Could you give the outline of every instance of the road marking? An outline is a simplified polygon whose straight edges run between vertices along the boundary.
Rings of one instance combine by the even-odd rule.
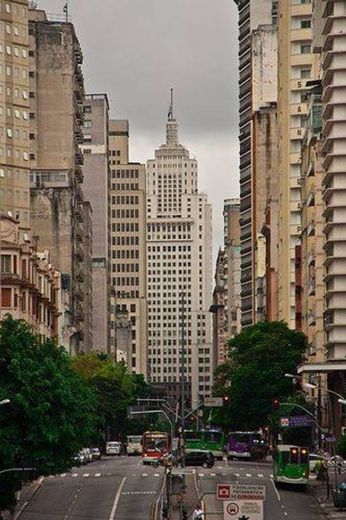
[[[281,501],[281,497],[278,491],[272,478],[271,477],[270,481],[272,484],[274,490],[276,494],[277,498],[279,502]]]
[[[216,476],[216,474],[214,473],[210,473],[210,476]]]
[[[84,479],[85,477],[89,477],[89,473],[84,473],[86,474],[83,474]]]
[[[199,473],[198,476],[203,477],[204,477],[204,473]]]
[[[258,477],[262,478],[265,476],[262,474],[258,474]]]
[[[145,473],[142,474],[143,477],[147,477],[149,475]]]
[[[240,477],[240,474],[236,473],[233,474],[235,475],[233,476]]]
[[[273,474],[270,474],[270,478],[273,479]]]
[[[252,475],[250,474],[246,474],[246,477],[250,477],[251,479]]]
[[[101,475],[101,473],[97,473],[96,472],[95,477],[100,477]]]
[[[155,475],[154,473],[154,477],[160,477],[160,474],[156,473]]]
[[[74,473],[73,472],[72,477],[78,477],[78,473]]]
[[[109,520],[114,520],[115,518],[115,514],[119,501],[122,491],[126,481],[126,477],[123,477],[123,478],[117,491],[113,504]]]
[[[133,491],[129,492],[122,492],[122,495],[155,495],[156,493],[156,491]]]
[[[61,474],[61,477],[66,477],[66,473],[62,473],[64,474]]]

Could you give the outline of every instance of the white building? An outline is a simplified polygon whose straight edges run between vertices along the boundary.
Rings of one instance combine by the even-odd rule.
[[[181,317],[180,299],[182,292],[186,294],[185,339],[186,353],[186,373],[193,404],[211,394],[212,380],[212,340],[211,319],[209,308],[212,302],[212,210],[206,195],[198,192],[197,160],[190,159],[189,152],[178,142],[178,126],[171,109],[166,127],[166,144],[161,145],[155,152],[155,159],[147,161],[147,256],[148,342],[149,378],[152,383],[162,383],[173,390],[172,395],[180,379]]]

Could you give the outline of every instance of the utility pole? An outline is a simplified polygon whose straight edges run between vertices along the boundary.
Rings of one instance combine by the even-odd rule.
[[[185,294],[184,292],[180,294],[181,300],[181,361],[181,461],[182,467],[185,467],[185,302]]]

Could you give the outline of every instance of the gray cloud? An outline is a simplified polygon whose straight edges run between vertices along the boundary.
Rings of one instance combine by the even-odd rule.
[[[111,116],[130,119],[131,139],[131,159],[144,161],[152,156],[154,150],[164,140],[164,126],[169,104],[169,90],[172,85],[175,90],[175,115],[179,121],[181,141],[199,160],[200,188],[207,192],[213,204],[215,247],[222,243],[222,208],[223,198],[238,195],[238,111],[237,10],[233,0],[92,0],[69,0],[70,10],[84,53],[84,71],[87,92],[107,92],[111,102]],[[50,13],[61,13],[66,0],[39,0],[39,7]]]

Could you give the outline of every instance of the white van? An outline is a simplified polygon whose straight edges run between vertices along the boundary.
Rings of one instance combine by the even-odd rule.
[[[142,452],[142,446],[141,442],[142,436],[140,435],[129,435],[131,436],[127,436],[127,455],[140,455]]]
[[[110,441],[106,443],[106,454],[109,455],[120,455],[121,453],[121,442],[117,441]]]

